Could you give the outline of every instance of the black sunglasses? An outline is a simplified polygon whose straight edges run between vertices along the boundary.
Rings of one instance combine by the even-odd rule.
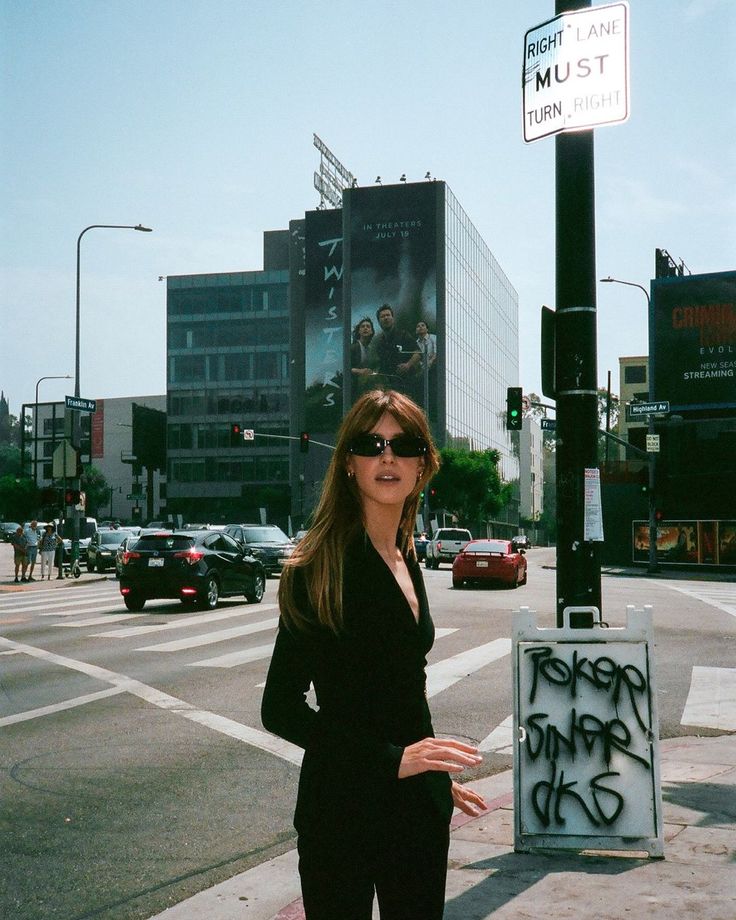
[[[428,444],[423,438],[406,434],[400,434],[393,438],[387,439],[372,433],[367,433],[356,436],[348,445],[347,451],[354,455],[366,457],[375,457],[381,455],[385,450],[390,445],[395,456],[405,458],[425,456],[428,452]]]

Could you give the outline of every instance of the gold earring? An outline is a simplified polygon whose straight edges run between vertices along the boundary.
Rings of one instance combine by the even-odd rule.
[[[354,477],[354,471],[350,470],[348,470],[347,473],[349,479],[355,478]]]

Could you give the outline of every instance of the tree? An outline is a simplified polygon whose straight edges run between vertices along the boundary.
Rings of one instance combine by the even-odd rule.
[[[98,468],[90,465],[84,468],[80,481],[80,489],[86,494],[86,514],[90,516],[98,516],[98,511],[109,505],[110,488],[104,475]]]
[[[441,469],[432,481],[430,488],[436,491],[432,503],[446,509],[464,522],[479,524],[496,514],[508,499],[510,487],[502,483],[498,469],[499,455],[497,450],[467,451],[452,448],[444,448],[440,451]]]
[[[6,520],[23,522],[32,518],[37,512],[39,505],[39,491],[31,478],[18,478],[14,475],[5,475],[0,480],[0,517]]]

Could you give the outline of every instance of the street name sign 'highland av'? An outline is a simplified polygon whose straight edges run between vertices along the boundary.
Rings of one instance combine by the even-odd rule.
[[[524,40],[524,58],[522,74],[523,110],[523,135],[526,143],[558,133],[587,129],[602,125],[623,122],[629,117],[629,26],[628,3],[620,2],[565,13],[527,31]]]

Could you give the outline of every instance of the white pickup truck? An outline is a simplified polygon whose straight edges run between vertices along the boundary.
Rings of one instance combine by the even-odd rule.
[[[435,533],[431,541],[427,544],[425,566],[429,569],[438,569],[442,561],[452,563],[456,557],[472,539],[470,531],[465,529],[455,528],[440,528]]]

